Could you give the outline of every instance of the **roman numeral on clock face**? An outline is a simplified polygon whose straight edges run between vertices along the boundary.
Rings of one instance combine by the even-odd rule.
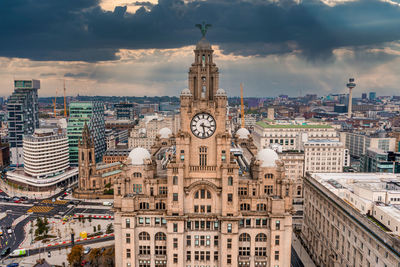
[[[197,113],[192,119],[190,125],[191,130],[194,136],[203,139],[207,138],[213,135],[216,129],[216,124],[215,120],[210,114],[206,113]]]

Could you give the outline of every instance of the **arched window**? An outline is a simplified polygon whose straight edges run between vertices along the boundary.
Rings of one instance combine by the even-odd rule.
[[[142,173],[138,172],[134,172],[133,175],[134,178],[138,178],[142,177]]]
[[[139,235],[139,240],[143,241],[147,240],[146,241],[150,240],[150,236],[149,233],[145,232],[140,232]]]
[[[155,240],[158,241],[166,241],[166,234],[162,232],[157,232],[155,235]]]
[[[158,202],[155,204],[156,208],[156,209],[163,210],[165,210],[165,203],[161,202]]]
[[[241,205],[240,203],[240,210],[250,210],[250,204],[246,203],[242,203]]]
[[[242,233],[239,237],[239,242],[250,242],[250,235],[246,233]]]
[[[260,233],[255,237],[255,241],[258,242],[263,242],[267,241],[267,237],[264,233]]]
[[[265,174],[265,178],[268,179],[272,179],[273,178],[273,174],[269,173],[267,174]]]
[[[257,204],[257,211],[266,211],[266,205],[261,203],[262,204]]]
[[[297,195],[300,196],[301,196],[301,192],[302,190],[301,186],[298,186],[297,189]]]
[[[139,207],[140,205],[140,209],[149,209],[149,203],[147,202],[140,202]]]

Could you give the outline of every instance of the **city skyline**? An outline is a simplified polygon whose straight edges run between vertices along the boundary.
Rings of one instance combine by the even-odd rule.
[[[48,96],[61,95],[63,79],[67,81],[68,95],[99,95],[138,96],[177,95],[187,84],[185,75],[186,67],[191,61],[193,46],[201,37],[199,30],[193,26],[203,20],[214,25],[206,35],[212,44],[222,75],[220,86],[230,92],[230,97],[239,95],[239,83],[244,82],[245,97],[253,96],[262,97],[283,94],[298,96],[316,92],[320,95],[347,92],[345,84],[349,77],[355,77],[358,85],[354,92],[356,98],[363,92],[376,91],[378,95],[395,95],[400,81],[399,75],[400,35],[397,30],[400,20],[400,9],[398,1],[377,0],[359,1],[272,1],[264,4],[259,1],[218,1],[151,1],[147,2],[125,1],[86,1],[62,2],[42,1],[42,6],[30,6],[30,2],[0,3],[2,24],[14,26],[0,30],[0,34],[8,37],[0,46],[0,87],[0,95],[7,96],[13,92],[13,79],[33,78],[40,79],[42,84],[39,95],[44,97]],[[26,19],[14,20],[23,15]],[[22,35],[26,41],[19,42]],[[124,4],[128,7],[116,7]],[[69,23],[64,23],[67,16]]]

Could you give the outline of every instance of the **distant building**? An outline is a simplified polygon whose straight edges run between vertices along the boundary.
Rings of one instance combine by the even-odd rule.
[[[308,122],[297,122],[293,121],[285,122],[278,122],[258,121],[254,127],[253,135],[255,144],[259,149],[264,148],[268,148],[274,144],[278,144],[282,147],[282,151],[293,150],[303,150],[303,143],[309,140],[323,140],[325,139],[338,140],[336,129],[328,124],[320,124]]]
[[[9,144],[5,143],[2,143],[1,137],[0,139],[0,168],[3,168],[8,166],[9,164],[10,166],[10,157]]]
[[[120,103],[114,105],[116,112],[116,117],[119,121],[121,119],[128,120],[134,120],[135,116],[135,107],[133,103]]]
[[[38,89],[40,89],[40,80],[14,80],[14,92],[8,99],[7,105],[8,127],[11,163],[12,166],[19,166],[23,165],[23,135],[33,134],[34,130],[39,127],[38,110]]]
[[[109,163],[120,162],[124,162],[132,149],[126,148],[120,148],[122,149],[114,148],[116,149],[111,149],[107,150],[103,156],[103,163]]]
[[[367,93],[362,93],[362,100],[366,100],[367,98]]]
[[[304,175],[308,172],[342,172],[345,165],[345,162],[349,164],[349,156],[345,147],[343,143],[335,140],[311,140],[304,143],[304,161],[305,165],[304,170],[305,174]]]
[[[369,100],[371,101],[375,101],[376,99],[376,92],[370,92],[369,95]]]
[[[384,151],[395,151],[395,138],[381,137],[373,137],[363,134],[359,133],[345,132],[340,132],[340,138],[341,140],[349,151],[350,156],[359,158],[366,153],[368,148],[380,149]]]
[[[317,266],[361,266],[398,267],[400,262],[400,242],[399,238],[400,220],[400,211],[397,205],[391,205],[400,203],[400,179],[394,175],[387,175],[368,173],[313,173],[306,176],[304,182],[304,221],[301,233],[303,242]]]
[[[334,107],[334,112],[341,113],[346,113],[347,111],[347,106],[344,104],[336,104]]]
[[[78,141],[81,137],[83,128],[85,123],[87,124],[93,137],[94,144],[95,150],[95,156],[96,162],[100,162],[104,153],[106,150],[105,125],[104,118],[104,107],[102,103],[94,101],[93,102],[89,101],[90,102],[72,102],[69,107],[70,111],[70,116],[68,121],[67,134],[69,142],[70,160],[71,165],[78,165]]]
[[[400,173],[400,153],[390,151],[386,152],[380,149],[374,148],[368,148],[366,153],[362,155],[361,160],[361,172],[392,173]]]
[[[180,106],[179,107],[179,102],[161,102],[159,106],[160,111],[173,111],[178,110]]]

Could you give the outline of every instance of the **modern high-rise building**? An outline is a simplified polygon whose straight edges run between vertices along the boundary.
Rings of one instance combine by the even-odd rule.
[[[227,267],[250,266],[272,266],[289,267],[291,255],[292,217],[292,180],[285,175],[285,169],[276,152],[270,149],[257,150],[248,131],[237,132],[238,138],[234,139],[227,125],[227,95],[224,90],[219,88],[219,71],[213,60],[213,51],[208,41],[203,37],[194,49],[195,59],[189,70],[189,86],[180,93],[180,130],[174,135],[164,135],[160,133],[150,151],[140,147],[133,149],[125,162],[121,175],[114,183],[115,235],[115,254],[116,266],[169,267],[223,266]],[[237,151],[237,157],[231,150]]]
[[[349,151],[350,156],[354,157],[359,158],[366,154],[368,148],[379,149],[385,151],[395,151],[396,145],[396,138],[386,137],[377,137],[355,132],[340,132],[340,139],[345,145],[345,146]]]
[[[51,129],[36,129],[33,135],[26,135],[23,140],[24,158],[24,170],[26,174],[36,178],[44,178],[53,177],[65,172],[70,167],[69,160],[68,140],[65,133],[56,133]]]
[[[375,148],[368,148],[365,154],[362,155],[361,160],[361,166],[360,168],[362,172],[396,173],[400,173],[400,152],[385,151]]]
[[[102,161],[102,157],[106,149],[105,125],[104,116],[104,106],[102,102],[94,101],[89,101],[87,102],[71,102],[69,107],[70,113],[67,129],[67,134],[69,143],[70,161],[70,165],[78,165],[78,141],[82,136],[82,132],[86,122],[88,126],[94,143],[95,153],[95,158],[96,162]]]
[[[26,135],[33,134],[34,130],[39,127],[38,110],[38,90],[40,87],[40,80],[14,80],[14,92],[8,99],[7,106],[8,120],[7,118],[9,139],[11,164],[13,166],[19,166],[23,165],[23,136]]]
[[[371,101],[375,101],[376,99],[376,92],[370,92],[369,95],[369,100]]]

